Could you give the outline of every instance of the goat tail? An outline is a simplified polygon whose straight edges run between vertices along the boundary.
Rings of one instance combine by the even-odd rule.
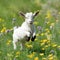
[[[14,29],[13,30],[17,29],[19,27],[16,26],[12,28]]]

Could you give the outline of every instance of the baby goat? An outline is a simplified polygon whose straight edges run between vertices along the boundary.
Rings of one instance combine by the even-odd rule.
[[[25,20],[20,27],[16,28],[17,27],[14,27],[13,38],[13,45],[15,50],[16,48],[16,44],[19,40],[20,42],[21,49],[20,47],[21,51],[22,50],[26,41],[29,41],[31,38],[31,42],[32,40],[33,42],[36,37],[36,32],[35,27],[33,23],[34,21],[34,17],[38,15],[39,11],[38,11],[34,13],[30,12],[25,14],[21,12],[19,14],[23,16],[25,19]]]

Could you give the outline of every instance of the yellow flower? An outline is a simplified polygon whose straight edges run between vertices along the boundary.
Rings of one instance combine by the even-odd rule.
[[[46,43],[48,40],[46,39],[45,38],[42,42]]]
[[[58,58],[55,54],[53,57],[54,57],[54,60],[58,60]]]
[[[42,43],[40,45],[42,46],[46,43]]]
[[[15,57],[19,57],[20,53],[20,51],[18,51],[17,50],[16,55]]]
[[[36,36],[39,36],[39,34],[36,34]]]
[[[49,57],[52,57],[53,55],[54,54],[49,54],[48,58]]]
[[[45,39],[40,41],[41,42],[40,45],[43,46],[46,42],[47,44],[49,40]]]
[[[47,31],[45,34],[47,38],[49,41],[48,41],[49,43],[52,35],[47,33]]]
[[[45,31],[48,31],[50,29],[46,28]]]
[[[10,53],[7,53],[7,56],[12,57],[10,56],[14,56]]]
[[[43,56],[44,56],[44,53],[41,53],[38,55]]]
[[[34,51],[33,54],[32,52],[29,56],[28,54],[27,57],[32,58],[34,57],[35,53]]]
[[[54,26],[55,24],[56,23],[51,23],[51,26]]]
[[[1,18],[0,17],[0,22],[4,22],[5,21]]]
[[[34,46],[30,45],[27,44],[26,46],[29,48],[32,48]]]
[[[42,58],[42,60],[46,60],[46,58]]]
[[[48,48],[50,46],[46,45],[45,44],[45,48]]]
[[[41,33],[41,36],[44,36],[44,33]]]
[[[50,30],[48,30],[47,33],[50,33]]]
[[[20,51],[18,51],[17,50],[16,55],[19,55],[20,53]]]
[[[37,39],[36,37],[35,41],[39,40]]]
[[[56,20],[56,23],[60,22],[58,21],[60,20]]]
[[[6,27],[3,27],[1,31],[1,33],[6,32]]]
[[[26,57],[32,58],[33,57],[32,53],[31,55],[29,55]]]
[[[49,60],[53,60],[54,59],[53,56],[49,58]]]
[[[53,60],[54,59],[53,54],[49,54],[48,59],[49,60]]]
[[[45,48],[42,48],[42,50],[45,50]]]
[[[51,46],[50,42],[48,45],[49,46]]]
[[[57,44],[52,44],[52,47],[57,47]]]
[[[30,58],[31,58],[35,55],[31,54],[29,55],[26,56]]]
[[[12,40],[8,40],[6,44],[9,45],[10,45],[11,41]]]
[[[57,13],[60,14],[60,12]]]
[[[57,47],[60,48],[60,46]]]
[[[49,53],[48,60],[58,60],[56,55],[50,54]]]
[[[45,23],[49,25],[50,25],[50,24],[49,20],[48,22]]]
[[[46,18],[51,18],[51,14],[49,10],[48,9],[46,16]]]
[[[35,57],[34,60],[39,60],[39,58],[37,57]]]

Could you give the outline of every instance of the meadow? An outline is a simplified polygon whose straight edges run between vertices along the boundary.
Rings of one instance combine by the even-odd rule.
[[[0,0],[0,60],[60,60],[60,0]],[[16,50],[13,49],[12,39],[13,29],[13,28],[15,25],[20,26],[24,20],[25,19],[21,16],[19,16],[19,12],[21,11],[25,13],[28,12],[33,12],[37,11],[38,10],[41,12],[37,15],[39,16],[36,16],[34,20],[35,20],[34,24],[35,24],[37,32],[36,35],[37,36],[34,42],[30,41],[25,43],[26,47],[25,46],[24,51],[20,51],[20,48],[19,43],[17,44],[18,46]],[[15,24],[14,22],[15,20]]]

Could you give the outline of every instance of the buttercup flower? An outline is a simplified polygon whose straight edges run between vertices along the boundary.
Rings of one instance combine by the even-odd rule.
[[[32,48],[34,46],[30,45],[27,44],[26,46],[29,48]]]
[[[1,31],[1,33],[6,32],[6,27],[3,27]]]
[[[34,57],[35,52],[34,52],[29,55],[27,55],[27,57],[32,58]]]
[[[12,40],[8,40],[6,44],[9,45],[10,45],[11,41]]]
[[[43,56],[44,56],[44,53],[41,53],[38,55]]]
[[[39,60],[39,58],[37,57],[35,57],[34,60]]]
[[[49,10],[48,9],[46,16],[46,18],[51,18],[51,14]]]
[[[15,57],[19,57],[20,53],[20,51],[17,51]]]

